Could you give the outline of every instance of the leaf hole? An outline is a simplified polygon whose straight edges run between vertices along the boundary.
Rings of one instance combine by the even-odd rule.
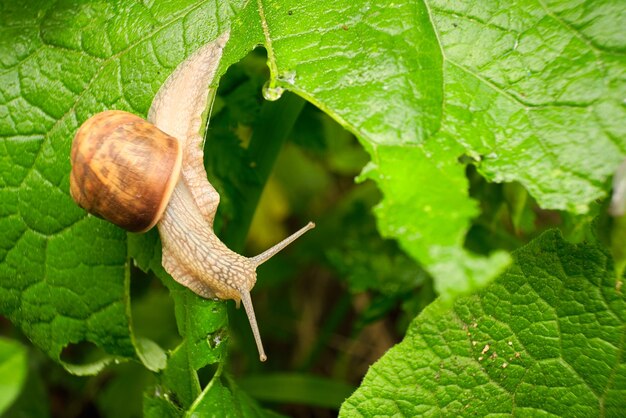
[[[197,370],[198,379],[203,390],[207,385],[208,385],[215,375],[218,368],[218,363],[213,363],[215,364],[210,364],[203,367]]]
[[[99,362],[108,356],[102,349],[92,342],[84,340],[79,342],[66,345],[61,352],[60,358],[63,361],[70,364],[81,365]]]

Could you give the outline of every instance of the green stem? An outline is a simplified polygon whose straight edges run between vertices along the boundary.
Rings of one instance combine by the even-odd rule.
[[[237,252],[242,251],[253,216],[266,183],[279,153],[306,102],[301,98],[287,91],[279,101],[267,101],[263,104],[248,147],[249,163],[256,174],[256,181],[243,185],[240,191],[241,200],[240,204],[241,210],[238,216],[237,222],[224,232],[223,241],[228,247]]]

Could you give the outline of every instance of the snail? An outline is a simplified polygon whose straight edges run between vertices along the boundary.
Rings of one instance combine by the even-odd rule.
[[[256,268],[314,226],[311,222],[284,240],[257,256],[248,258],[231,251],[213,232],[213,222],[220,196],[209,182],[203,164],[202,114],[216,91],[210,86],[215,75],[228,34],[226,33],[213,42],[204,46],[182,63],[166,81],[155,97],[146,120],[125,111],[109,110],[96,114],[83,123],[75,135],[71,150],[70,194],[77,204],[89,212],[132,232],[144,232],[156,225],[162,241],[162,263],[166,271],[177,281],[204,298],[233,299],[237,305],[242,301],[252,329],[261,362],[266,359],[250,295],[251,290],[256,282]]]

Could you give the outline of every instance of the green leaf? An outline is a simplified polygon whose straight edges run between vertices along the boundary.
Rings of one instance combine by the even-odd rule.
[[[143,411],[143,416],[147,418],[176,418],[182,415],[180,410],[165,397],[157,396],[161,394],[157,392],[155,397],[148,393],[144,394]]]
[[[412,324],[405,339],[371,367],[361,386],[343,405],[340,416],[385,416],[399,414],[406,416],[483,416],[494,414],[571,416],[619,416],[626,408],[626,363],[623,354],[626,337],[626,297],[615,289],[616,282],[612,261],[603,249],[594,244],[573,245],[564,241],[558,232],[550,231],[514,253],[514,263],[501,277],[475,296],[458,298],[451,308],[437,300],[422,312]]]
[[[127,0],[113,4],[60,1],[20,6],[11,2],[0,3],[0,197],[0,222],[3,232],[0,242],[0,310],[53,359],[60,361],[61,350],[70,344],[88,340],[109,354],[93,364],[64,365],[74,373],[95,373],[114,358],[141,358],[152,371],[163,366],[163,355],[150,343],[136,344],[130,326],[127,234],[106,222],[87,215],[74,204],[68,193],[69,153],[72,136],[81,122],[91,115],[106,108],[117,108],[145,114],[156,91],[175,66],[201,45],[216,37],[242,3],[231,3],[228,9],[218,9],[215,2],[181,1],[165,4],[158,3],[148,6]],[[149,347],[152,355],[142,351]]]
[[[236,387],[230,379],[224,384],[217,373],[196,401],[189,412],[193,416],[214,416],[219,417],[223,416],[246,417],[278,417],[279,415],[270,411],[263,410],[247,395]]]
[[[15,341],[4,338],[0,338],[0,414],[4,413],[19,395],[25,382],[28,373],[27,360],[27,353],[25,347]]]
[[[374,179],[385,195],[376,212],[382,234],[398,239],[404,249],[428,268],[435,277],[437,290],[446,298],[472,290],[496,276],[510,260],[502,251],[480,259],[462,248],[471,219],[478,215],[477,205],[469,199],[464,166],[457,159],[468,154],[488,180],[500,182],[519,181],[543,207],[585,213],[590,202],[607,194],[605,182],[626,152],[625,108],[622,103],[626,90],[624,79],[626,41],[620,29],[626,23],[617,3],[609,0],[595,3],[593,13],[587,13],[584,4],[549,2],[542,6],[530,1],[514,3],[482,2],[458,5],[435,1],[386,4],[344,0],[331,5],[293,1],[259,1],[267,21],[266,44],[274,79],[272,87],[289,89],[313,102],[357,135],[373,159],[361,177]]]

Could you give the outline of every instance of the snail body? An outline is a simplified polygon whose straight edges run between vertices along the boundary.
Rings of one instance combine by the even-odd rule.
[[[203,161],[202,115],[215,89],[208,89],[215,75],[228,32],[214,42],[203,47],[180,65],[161,88],[154,100],[146,121],[135,115],[121,111],[105,111],[91,117],[77,131],[72,146],[71,157],[70,192],[75,201],[87,211],[132,232],[145,232],[157,224],[162,244],[162,263],[166,271],[178,282],[205,298],[233,299],[238,305],[242,300],[254,335],[261,361],[266,360],[250,295],[251,290],[256,282],[256,268],[314,226],[311,222],[289,237],[255,257],[245,257],[229,249],[213,232],[213,222],[220,196],[208,181]]]

